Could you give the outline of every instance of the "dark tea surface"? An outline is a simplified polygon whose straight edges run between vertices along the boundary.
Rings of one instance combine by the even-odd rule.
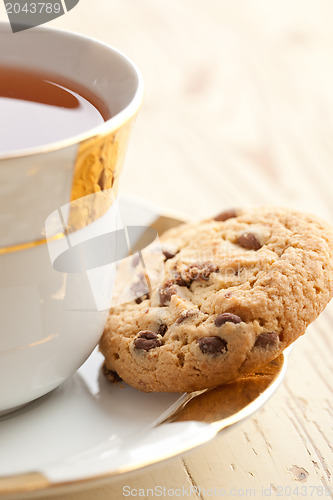
[[[86,131],[101,124],[110,117],[109,111],[103,102],[89,90],[77,84],[59,77],[17,68],[0,67],[0,153],[13,152],[34,147],[53,143],[57,141],[69,138]]]

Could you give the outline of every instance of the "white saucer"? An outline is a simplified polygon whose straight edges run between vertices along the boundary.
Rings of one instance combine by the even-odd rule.
[[[62,488],[86,486],[87,481],[98,481],[138,469],[184,452],[212,439],[222,428],[212,424],[193,421],[160,424],[186,399],[187,395],[142,393],[123,384],[110,384],[101,374],[100,369],[103,359],[102,355],[96,350],[72,378],[50,394],[10,415],[0,418],[0,499],[9,494],[24,494],[24,498],[39,494],[45,498],[50,492]],[[126,224],[151,224],[160,217],[158,210],[144,203],[126,199],[121,203],[121,211]],[[278,386],[276,382],[262,396],[256,407],[240,416],[245,418],[265,402]],[[284,369],[277,380],[283,378]]]

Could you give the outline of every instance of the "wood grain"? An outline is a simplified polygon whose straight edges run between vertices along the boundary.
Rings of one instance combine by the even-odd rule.
[[[145,101],[136,123],[124,170],[121,187],[124,192],[147,199],[164,207],[196,217],[204,217],[234,206],[280,204],[313,212],[333,222],[333,3],[328,0],[232,0],[167,0],[100,0],[96,2],[82,0],[74,10],[50,24],[87,34],[112,44],[128,54],[142,71],[146,87]],[[123,498],[123,486],[146,490],[157,486],[192,489],[189,498],[200,499],[212,498],[211,492],[215,488],[235,497],[288,495],[289,489],[299,488],[291,497],[305,496],[333,498],[333,363],[333,305],[330,305],[294,348],[285,382],[269,403],[252,418],[205,446],[182,458],[129,477],[109,482],[102,488],[53,497],[64,500],[104,500]]]

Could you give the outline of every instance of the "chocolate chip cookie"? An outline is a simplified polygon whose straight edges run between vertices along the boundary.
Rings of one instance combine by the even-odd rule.
[[[116,373],[127,383],[143,391],[189,392],[212,387],[234,380],[246,373],[252,372],[276,357],[289,345],[305,332],[306,328],[320,314],[333,295],[333,233],[329,226],[313,216],[282,208],[261,208],[244,211],[232,210],[222,213],[212,219],[192,224],[184,224],[168,231],[161,238],[164,257],[165,279],[139,301],[133,301],[112,309],[99,347],[105,358],[104,372],[111,377]]]

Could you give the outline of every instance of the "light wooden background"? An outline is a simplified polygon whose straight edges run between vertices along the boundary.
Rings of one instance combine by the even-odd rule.
[[[142,70],[146,89],[145,101],[135,126],[122,180],[122,192],[145,198],[165,208],[200,218],[230,207],[249,205],[281,204],[311,211],[333,221],[333,3],[328,0],[80,0],[78,6],[65,16],[49,24],[87,34],[114,45],[129,55]],[[231,490],[240,490],[247,499],[246,490],[255,488],[256,497],[275,496],[282,490],[282,496],[321,498],[319,487],[329,488],[327,498],[333,498],[333,303],[294,348],[285,382],[270,402],[252,418],[204,447],[153,469],[111,482],[103,488],[55,497],[64,500],[105,500],[124,498],[122,487],[140,488],[196,486],[202,489],[222,489],[239,499]],[[190,496],[198,499],[215,498],[208,493]],[[300,489],[290,496],[288,487]]]

